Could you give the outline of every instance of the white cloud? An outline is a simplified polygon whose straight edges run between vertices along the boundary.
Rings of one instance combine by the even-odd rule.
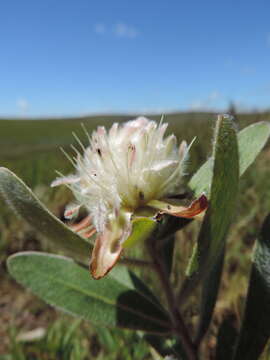
[[[101,35],[105,34],[106,30],[106,26],[102,23],[98,23],[94,25],[94,32],[97,34]]]
[[[208,97],[208,102],[211,102],[216,100],[220,98],[220,93],[218,91],[214,91],[210,93]]]
[[[192,110],[210,110],[216,107],[217,103],[221,98],[221,94],[217,91],[212,91],[206,98],[202,99],[198,99],[191,103],[189,107]]]
[[[135,28],[129,25],[122,23],[117,23],[114,28],[114,33],[117,37],[128,38],[132,39],[137,37],[139,34],[138,30]]]
[[[18,100],[17,98],[16,105],[19,110],[22,115],[26,114],[29,108],[29,102],[24,98],[19,98]]]
[[[118,22],[114,26],[110,27],[103,23],[96,23],[94,26],[94,32],[98,35],[111,34],[115,36],[115,37],[133,39],[139,36],[139,32],[135,27],[122,23]]]
[[[203,103],[201,100],[195,100],[197,101],[193,101],[188,107],[189,108],[192,110],[197,110],[202,109]]]

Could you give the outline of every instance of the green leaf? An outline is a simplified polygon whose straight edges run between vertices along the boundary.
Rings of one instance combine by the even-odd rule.
[[[199,263],[199,255],[203,257],[207,257],[208,247],[212,247],[207,239],[207,231],[203,232],[203,226],[202,228],[199,239],[194,248],[193,255],[188,267],[187,273],[190,275],[197,271],[200,266],[201,272],[206,274],[203,284],[201,300],[200,319],[196,339],[198,344],[203,337],[209,326],[217,297],[222,272],[223,258],[224,254],[222,254],[224,250],[221,251],[221,255],[216,254],[218,260],[211,265],[211,258],[209,263],[203,266],[211,271],[206,271],[202,269],[203,258]],[[270,135],[270,123],[262,122],[251,125],[240,132],[237,137],[239,156],[239,177],[243,174],[248,167],[254,160],[265,144]],[[198,171],[191,180],[189,185],[195,192],[198,197],[204,191],[208,193],[212,177],[212,185],[209,196],[212,201],[214,179],[213,168],[218,177],[218,170],[216,167],[216,160],[213,155]],[[191,277],[185,282],[180,295],[182,302],[192,290],[204,274],[199,274]],[[218,219],[218,215],[222,222],[222,211],[225,215],[225,209],[218,210],[218,202],[216,201],[217,209],[213,211],[214,219],[210,221],[205,218],[204,225],[209,226],[213,226]],[[218,230],[217,236],[221,245],[225,243],[226,237],[226,230],[223,241],[220,236],[224,231],[221,225]],[[229,192],[232,205],[231,212],[233,208],[233,193]],[[228,176],[231,172],[228,158],[227,165]],[[237,188],[236,179],[232,180],[231,188],[233,188],[233,182],[235,182],[235,188]],[[225,218],[225,222],[229,227],[230,219]],[[226,173],[222,181],[226,184]],[[227,214],[229,214],[229,205],[228,203]],[[210,205],[213,209],[213,200]],[[232,158],[232,169],[233,167],[233,156]],[[229,191],[224,187],[225,192]],[[200,243],[200,249],[197,248]],[[207,216],[210,216],[208,211]]]
[[[203,221],[198,238],[197,245],[188,268],[191,272],[187,273],[188,277],[184,283],[182,291],[181,297],[185,297],[198,283],[203,278],[207,276],[223,251],[225,241],[234,210],[238,190],[239,172],[238,150],[236,133],[232,118],[227,116],[219,116],[216,127],[215,133],[213,155],[214,162],[213,173],[210,192],[210,203]]]
[[[239,160],[240,165],[239,170],[240,177],[246,170],[250,165],[251,165],[266,143],[270,135],[270,122],[258,122],[247,127],[238,133],[237,140],[238,138]],[[189,187],[195,192],[196,197],[200,195],[204,192],[209,193],[212,175],[213,167],[213,159],[211,158],[200,167],[198,171],[194,174],[189,183]]]
[[[108,274],[104,279],[98,281],[91,279],[89,272],[84,268],[78,265],[69,258],[49,254],[34,252],[27,252],[13,255],[8,260],[8,268],[11,275],[21,284],[48,303],[75,316],[88,320],[95,324],[112,327],[118,327],[144,331],[152,333],[166,334],[170,332],[170,323],[167,315],[160,305],[150,296],[144,294],[140,287],[141,283],[139,280],[139,291],[137,291],[137,278],[134,274],[128,278],[127,277],[122,281],[116,280],[115,275]]]
[[[240,171],[240,177],[252,163],[265,145],[270,135],[270,122],[259,122],[249,126],[245,128],[239,133],[238,138]]]
[[[256,246],[249,284],[248,292],[246,300],[246,305],[243,318],[239,341],[234,358],[234,360],[257,360],[262,352],[270,336],[270,213],[264,221]]]
[[[124,248],[128,248],[139,242],[146,240],[151,234],[154,230],[156,226],[156,221],[150,218],[144,217],[138,217],[140,218],[135,218],[132,222],[132,233],[124,243],[123,246]]]
[[[219,257],[209,273],[207,275],[203,283],[201,296],[200,313],[200,318],[195,342],[198,343],[201,341],[208,329],[211,321],[216,302],[222,273],[225,254],[225,250],[224,248]]]
[[[136,291],[140,293],[142,296],[147,297],[150,301],[154,303],[158,306],[160,307],[161,306],[159,302],[155,296],[143,281],[139,278],[131,271],[126,267],[124,266],[117,266],[108,274],[118,282],[129,288],[136,288]],[[107,274],[106,277],[108,276]]]
[[[37,198],[21,179],[19,179],[16,175],[6,168],[0,168],[0,192],[7,203],[15,212],[32,226],[36,230],[43,235],[55,245],[59,246],[73,254],[78,254],[82,260],[89,259],[89,251],[92,246],[83,238],[74,232],[51,213],[48,210]]]

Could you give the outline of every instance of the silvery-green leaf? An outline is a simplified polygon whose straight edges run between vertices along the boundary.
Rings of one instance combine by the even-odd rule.
[[[7,203],[15,212],[17,214],[30,224],[34,229],[43,235],[56,246],[64,249],[75,255],[77,254],[82,259],[88,259],[91,246],[86,240],[74,232],[51,213],[37,198],[31,190],[24,182],[8,169],[4,168],[0,168],[0,193]]]
[[[248,126],[237,134],[239,158],[239,175],[241,176],[254,160],[264,146],[270,135],[270,124],[266,122],[261,122]],[[222,257],[218,257],[216,262],[210,272],[208,272],[204,281],[202,290],[201,315],[198,328],[196,341],[199,343],[207,330],[210,323],[214,308],[222,272]],[[214,166],[213,156],[201,167],[191,180],[189,184],[190,186],[197,195],[204,191],[209,193],[209,188]],[[191,274],[199,268],[197,243],[194,249],[192,259],[189,264],[188,272]],[[180,298],[184,301],[185,295],[183,294],[188,294],[196,283],[195,280],[192,286],[190,279],[184,285]],[[212,188],[209,195],[212,198]],[[202,241],[201,237],[198,241]],[[221,243],[224,243],[224,239]]]
[[[207,276],[223,251],[226,237],[234,211],[238,191],[239,171],[238,146],[236,132],[232,118],[227,116],[219,116],[216,126],[213,153],[214,165],[210,193],[210,203],[205,215],[200,231],[196,247],[188,268],[187,277],[182,290],[182,296],[188,294],[198,283],[203,278]]]
[[[225,254],[225,250],[224,248],[219,257],[210,271],[205,278],[202,288],[200,310],[200,316],[198,328],[196,336],[196,342],[200,343],[206,332],[210,324],[215,306],[218,294],[223,267],[224,260]]]
[[[90,321],[95,324],[100,324],[104,326],[125,328],[153,333],[166,334],[170,332],[170,322],[166,313],[153,297],[142,291],[141,284],[138,280],[135,275],[131,276],[124,281],[118,281],[114,274],[110,274],[104,279],[97,281],[90,278],[88,270],[78,265],[70,259],[65,257],[50,254],[34,252],[26,252],[13,255],[8,259],[8,269],[11,275],[21,284],[48,303],[53,306],[73,315]]]
[[[258,122],[247,127],[240,131],[237,136],[238,141],[239,159],[239,175],[241,176],[246,170],[253,162],[264,146],[269,138],[270,134],[270,122]],[[200,167],[198,171],[194,174],[189,183],[189,187],[194,191],[196,197],[204,193],[209,194],[213,168],[213,158],[210,158]]]

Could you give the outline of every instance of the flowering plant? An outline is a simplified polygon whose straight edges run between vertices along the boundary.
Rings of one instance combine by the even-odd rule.
[[[121,125],[115,124],[108,130],[100,126],[89,138],[87,147],[77,138],[81,152],[74,147],[75,157],[67,155],[74,166],[76,173],[66,176],[61,175],[51,185],[56,186],[63,184],[70,188],[76,200],[65,208],[65,216],[70,222],[67,226],[48,211],[32,192],[17,176],[7,169],[0,168],[0,191],[8,205],[69,257],[36,252],[25,252],[12,255],[8,260],[8,269],[13,277],[51,305],[92,322],[106,326],[139,330],[146,340],[161,356],[172,355],[180,359],[198,359],[200,346],[209,327],[217,297],[224,259],[226,239],[235,209],[239,179],[260,152],[270,135],[270,125],[266,122],[256,123],[237,133],[234,121],[230,116],[223,115],[218,117],[214,137],[212,155],[191,178],[188,183],[184,182],[190,147],[183,140],[178,149],[175,135],[164,136],[168,124],[158,123],[141,117]],[[270,220],[269,215],[265,221],[256,246],[245,310],[240,334],[234,338],[229,349],[221,335],[217,348],[216,358],[255,360],[259,357],[270,335],[270,327],[264,313],[270,314],[270,289],[269,285],[270,253],[269,238]],[[170,280],[176,232],[188,225],[194,219],[199,219],[200,229],[181,284],[175,290]],[[129,265],[145,266],[158,276],[162,293],[155,295],[138,275],[129,269]],[[202,293],[198,300],[200,311],[198,324],[191,326],[181,311],[199,285]],[[147,255],[135,259],[125,258],[124,250],[137,243],[145,247]],[[93,278],[90,277],[87,269],[89,248],[92,250],[90,268]],[[83,207],[87,212],[82,220],[76,221]],[[118,260],[120,265],[110,271]],[[187,193],[192,195],[190,201],[186,197]]]
[[[67,206],[65,217],[69,219],[77,215],[81,205],[88,209],[89,215],[73,228],[85,237],[90,237],[96,232],[98,233],[92,255],[90,267],[93,277],[98,279],[104,276],[114,265],[120,256],[132,232],[132,221],[141,216],[139,211],[143,209],[151,214],[151,208],[156,210],[152,214],[155,219],[159,214],[164,213],[183,218],[192,218],[199,214],[207,208],[207,198],[203,195],[188,207],[171,205],[167,200],[177,196],[182,184],[189,148],[184,140],[178,149],[176,145],[176,139],[174,135],[163,138],[168,124],[159,124],[144,117],[140,117],[121,126],[115,123],[107,133],[105,127],[100,127],[89,138],[89,145],[86,149],[78,138],[78,143],[82,147],[83,155],[75,149],[77,156],[72,162],[77,174],[58,178],[53,182],[52,187],[62,184],[69,185],[77,201]]]

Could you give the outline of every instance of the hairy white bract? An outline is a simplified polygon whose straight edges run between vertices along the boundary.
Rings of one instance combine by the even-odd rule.
[[[83,154],[77,153],[75,164],[76,174],[66,177],[56,179],[51,186],[55,186],[64,183],[69,184],[78,202],[77,206],[85,206],[91,215],[94,226],[98,232],[103,232],[109,217],[115,217],[120,213],[131,214],[139,207],[146,206],[149,201],[161,199],[177,193],[181,184],[188,152],[187,144],[183,141],[179,149],[174,135],[164,136],[168,124],[160,122],[159,124],[144,117],[139,117],[120,125],[115,122],[108,132],[104,127],[99,127],[89,138],[89,146],[85,148]]]

